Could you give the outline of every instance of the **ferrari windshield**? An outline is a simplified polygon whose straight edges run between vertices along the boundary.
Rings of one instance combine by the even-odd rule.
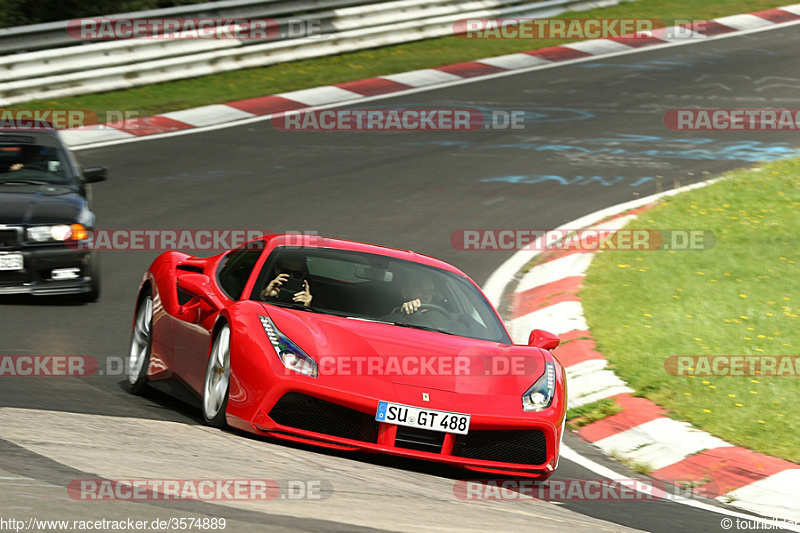
[[[34,144],[6,142],[0,137],[0,180],[0,184],[66,184],[71,182],[71,177],[66,159],[61,149],[56,146],[49,146],[41,144]]]
[[[384,322],[406,327],[424,329],[455,335],[511,344],[507,334],[490,304],[467,278],[450,272],[417,263],[369,253],[315,248],[279,248],[271,254],[258,278],[252,298],[276,305],[293,307],[354,318]],[[308,307],[304,304],[304,295],[296,295],[307,290],[311,297]]]

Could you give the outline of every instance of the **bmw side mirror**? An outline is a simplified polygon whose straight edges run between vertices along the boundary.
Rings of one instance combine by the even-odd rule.
[[[84,170],[83,175],[84,182],[91,183],[103,181],[107,179],[108,167],[92,167]]]

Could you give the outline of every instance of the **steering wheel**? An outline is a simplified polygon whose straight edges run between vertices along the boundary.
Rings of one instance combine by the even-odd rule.
[[[410,316],[417,315],[418,312],[425,310],[434,311],[440,313],[450,320],[450,313],[444,308],[438,305],[426,303],[422,303],[417,310],[417,311],[408,315],[402,312],[401,306],[397,306],[392,310],[391,314],[402,314],[405,316]]]
[[[418,312],[423,310],[434,311],[438,312],[443,315],[449,319],[450,318],[450,314],[446,309],[441,306],[427,303],[422,303],[418,309]]]

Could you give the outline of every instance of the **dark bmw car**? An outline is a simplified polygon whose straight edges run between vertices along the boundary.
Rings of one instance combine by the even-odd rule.
[[[82,170],[56,131],[48,130],[0,129],[0,295],[11,294],[56,295],[73,294],[87,301],[95,301],[99,295],[100,277],[96,254],[91,251],[92,231],[95,227],[95,216],[90,209],[91,199],[90,183],[106,180],[106,168],[101,167]]]

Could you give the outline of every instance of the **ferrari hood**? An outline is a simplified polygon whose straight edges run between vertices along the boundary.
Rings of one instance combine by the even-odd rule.
[[[540,349],[527,346],[511,346],[489,341],[474,339],[371,321],[265,306],[278,329],[318,363],[320,380],[360,378],[377,379],[390,383],[472,394],[505,395],[522,393],[544,373],[544,357]]]

